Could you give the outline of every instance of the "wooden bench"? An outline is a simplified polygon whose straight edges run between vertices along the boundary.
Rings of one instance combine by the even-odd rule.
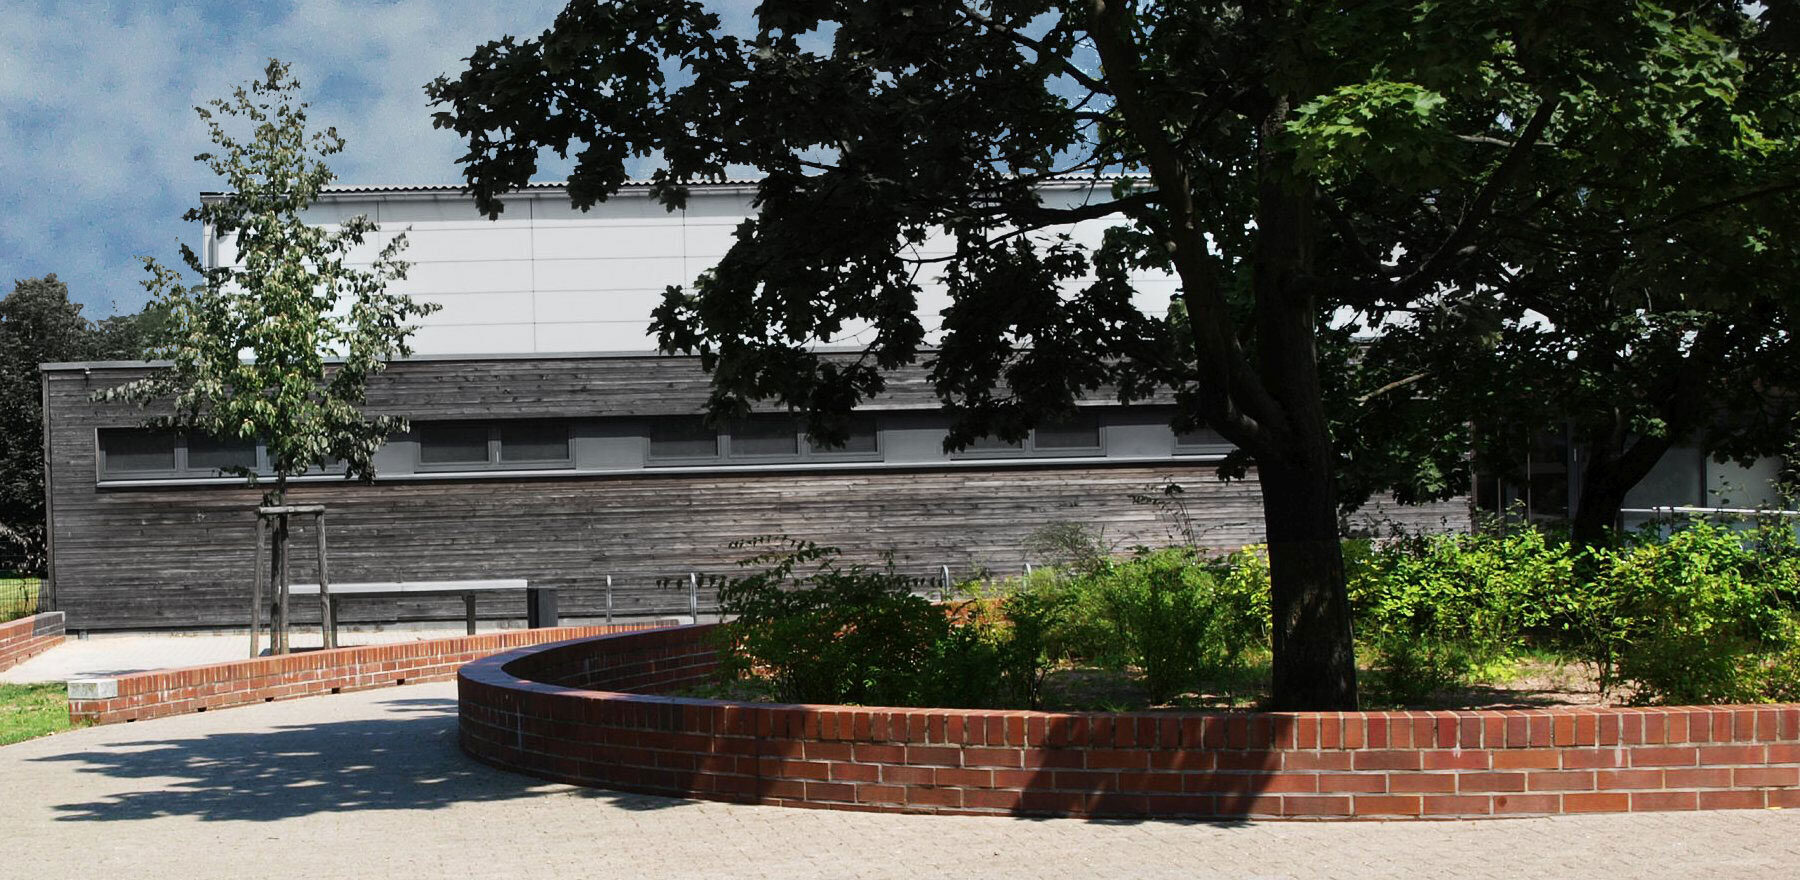
[[[525,579],[494,579],[490,580],[335,583],[329,585],[331,631],[329,644],[336,644],[336,631],[339,618],[338,605],[345,598],[404,598],[433,595],[460,595],[464,598],[468,635],[476,634],[476,598],[478,594],[502,591],[521,591],[527,594],[527,623],[532,628],[557,626],[556,591],[554,587],[531,587]],[[291,584],[290,595],[319,595],[319,584]]]

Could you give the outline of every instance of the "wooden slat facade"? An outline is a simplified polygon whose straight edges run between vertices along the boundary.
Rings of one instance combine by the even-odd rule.
[[[1226,550],[1261,538],[1261,511],[1255,481],[1220,483],[1207,462],[1172,458],[1168,462],[1064,465],[1045,462],[993,467],[905,466],[778,472],[741,468],[704,473],[637,472],[571,476],[491,475],[465,479],[407,479],[297,484],[288,500],[327,505],[332,578],[340,582],[517,578],[561,588],[560,610],[565,619],[603,614],[605,577],[613,576],[617,613],[684,612],[686,587],[658,587],[660,579],[734,571],[730,540],[778,532],[844,548],[850,560],[875,563],[885,551],[906,572],[933,577],[946,564],[954,573],[1018,571],[1028,560],[1024,540],[1045,524],[1071,520],[1096,525],[1120,547],[1168,544],[1171,530],[1154,509],[1129,497],[1172,479],[1189,487],[1188,507],[1206,545]],[[136,425],[144,415],[132,406],[92,402],[90,394],[141,374],[143,368],[100,366],[46,370],[55,601],[72,630],[245,626],[252,571],[253,510],[262,489],[214,485],[99,487],[96,476],[96,428]],[[586,418],[694,413],[706,396],[705,379],[692,360],[646,356],[414,360],[396,364],[372,386],[369,410],[424,419]],[[346,603],[345,621],[457,620],[460,599]],[[1465,528],[1468,506],[1456,502],[1388,513],[1415,526]],[[879,408],[922,408],[934,403],[919,374],[901,377]],[[295,581],[312,577],[310,526],[297,520]],[[484,618],[523,618],[522,599],[498,596],[481,600]],[[317,617],[314,604],[296,601],[301,622]]]

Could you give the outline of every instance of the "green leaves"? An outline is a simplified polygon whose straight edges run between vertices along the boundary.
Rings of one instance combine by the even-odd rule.
[[[1454,168],[1445,166],[1444,147],[1452,141],[1441,111],[1447,100],[1443,94],[1416,83],[1376,81],[1343,85],[1300,106],[1286,128],[1295,141],[1296,163],[1301,171],[1330,183],[1344,182],[1366,173],[1386,183],[1419,187],[1435,183]]]
[[[288,477],[343,462],[350,477],[372,478],[372,453],[403,423],[390,418],[366,418],[360,411],[368,379],[391,358],[408,354],[409,321],[436,308],[384,290],[387,282],[405,277],[403,233],[385,244],[367,269],[350,266],[350,253],[378,230],[367,217],[352,218],[333,230],[307,224],[302,215],[334,176],[323,160],[344,147],[335,130],[309,131],[298,85],[282,62],[271,60],[262,79],[198,110],[217,148],[198,159],[226,180],[228,192],[189,211],[184,217],[207,225],[236,252],[234,262],[210,268],[190,248],[182,248],[182,262],[201,280],[191,286],[180,272],[146,257],[146,288],[169,321],[159,334],[154,354],[172,361],[170,368],[104,394],[173,408],[166,421],[185,429],[264,442],[278,483],[271,496],[279,497]]]

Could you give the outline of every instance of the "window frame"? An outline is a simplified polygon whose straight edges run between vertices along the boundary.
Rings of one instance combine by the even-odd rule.
[[[163,429],[138,426],[106,426],[96,428],[94,438],[96,477],[98,482],[158,479],[205,479],[232,478],[237,476],[219,468],[196,468],[189,464],[188,432],[173,428]],[[109,434],[116,435],[127,432],[139,432],[153,434],[166,434],[172,437],[172,467],[165,468],[124,470],[111,468],[106,439]],[[258,477],[270,475],[266,448],[260,440],[253,444],[255,461],[253,468]]]
[[[765,465],[852,463],[878,463],[884,460],[884,445],[881,420],[873,413],[853,413],[851,417],[853,425],[858,421],[866,421],[875,445],[869,451],[815,448],[806,436],[805,428],[798,416],[793,417],[794,453],[742,453],[733,450],[734,426],[727,424],[713,430],[716,452],[709,456],[659,456],[654,454],[651,439],[653,427],[644,431],[644,465],[645,469],[692,466],[749,467]],[[749,418],[778,418],[784,415],[780,413],[754,413]]]
[[[522,471],[569,470],[575,467],[573,423],[565,419],[525,419],[521,420],[449,420],[417,422],[412,423],[411,439],[414,447],[413,465],[415,473],[497,472]],[[505,425],[540,425],[560,427],[564,437],[566,454],[564,458],[506,462],[503,457],[502,430]],[[425,462],[426,432],[439,427],[466,427],[484,429],[486,436],[486,457],[484,461]]]
[[[978,450],[966,448],[949,454],[952,461],[992,459],[1007,460],[1024,458],[1035,459],[1057,459],[1102,458],[1107,456],[1108,443],[1107,438],[1109,423],[1103,412],[1095,408],[1093,415],[1096,431],[1097,445],[1092,447],[1040,447],[1037,440],[1038,428],[1032,428],[1017,447]],[[1079,413],[1088,408],[1077,408]]]

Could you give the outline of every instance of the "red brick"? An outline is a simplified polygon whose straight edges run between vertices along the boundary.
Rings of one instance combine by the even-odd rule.
[[[905,802],[905,787],[896,785],[865,785],[856,786],[857,801],[861,803],[880,804],[901,804]]]
[[[1191,817],[1209,817],[1217,814],[1216,798],[1209,795],[1150,795],[1147,800],[1148,806],[1153,815],[1168,817],[1186,816]]]
[[[1491,798],[1485,795],[1425,795],[1422,800],[1422,815],[1433,816],[1489,815],[1492,811]]]
[[[805,788],[805,797],[811,801],[831,801],[849,803],[856,803],[856,786],[846,783],[824,782],[807,782]]]
[[[1288,796],[1281,799],[1281,809],[1284,816],[1347,816],[1352,814],[1351,797],[1303,796]]]
[[[1369,750],[1354,753],[1353,764],[1355,770],[1418,770],[1421,766],[1421,752],[1410,750]]]
[[[1595,788],[1595,771],[1572,771],[1540,771],[1527,773],[1527,789],[1531,791],[1589,791]]]
[[[1283,756],[1281,752],[1267,751],[1227,751],[1217,753],[1215,759],[1217,768],[1223,770],[1273,771],[1283,767]]]
[[[1600,812],[1624,812],[1629,810],[1629,794],[1620,792],[1580,792],[1563,795],[1562,810],[1567,813]]]
[[[1630,794],[1631,802],[1630,807],[1633,812],[1652,811],[1691,810],[1697,809],[1697,800],[1696,793],[1691,791],[1637,791]]]
[[[946,789],[911,786],[906,789],[905,796],[907,806],[928,806],[958,808],[963,805],[962,791],[958,789]]]
[[[1423,809],[1421,797],[1417,796],[1367,795],[1355,795],[1354,812],[1358,816],[1381,815],[1420,815]]]
[[[1318,774],[1317,781],[1318,791],[1324,793],[1344,792],[1349,793],[1385,793],[1387,789],[1388,773],[1330,773]]]
[[[874,765],[843,763],[832,763],[829,777],[833,781],[874,782],[880,781],[880,767]]]
[[[906,763],[914,765],[959,766],[962,750],[957,748],[928,746],[907,746],[905,753]]]
[[[911,785],[927,785],[932,783],[935,777],[935,769],[927,767],[916,767],[900,765],[880,765],[881,781],[888,784]]]
[[[1698,759],[1698,750],[1692,746],[1654,746],[1629,749],[1631,767],[1678,766],[1694,766]]]
[[[987,809],[1016,810],[1022,805],[1024,796],[1022,792],[1012,791],[977,790],[963,791],[964,807],[972,809]]]
[[[1765,749],[1767,764],[1800,764],[1800,744],[1769,744]]]
[[[1005,748],[969,748],[963,750],[962,762],[965,767],[992,767],[1015,768],[1022,766],[1022,753],[1021,749]]]
[[[1525,785],[1525,773],[1485,773],[1477,772],[1457,774],[1460,792],[1523,792]]]
[[[1184,789],[1184,774],[1169,772],[1126,772],[1118,773],[1118,783],[1121,790],[1150,793],[1180,793]]]
[[[992,786],[992,772],[988,770],[972,770],[952,768],[942,768],[934,770],[934,784],[941,786],[972,787],[986,788]]]
[[[1498,794],[1493,797],[1493,811],[1497,814],[1551,814],[1560,812],[1562,795],[1552,794]]]
[[[1624,759],[1620,751],[1609,749],[1570,749],[1561,752],[1562,768],[1567,769],[1597,769],[1618,767]]]
[[[1740,767],[1732,771],[1734,787],[1773,786],[1793,786],[1800,785],[1800,768],[1790,767]]]
[[[1412,773],[1396,772],[1388,775],[1388,792],[1393,793],[1450,793],[1456,791],[1457,778],[1455,774],[1443,773]]]
[[[1488,751],[1480,749],[1470,749],[1461,751],[1430,751],[1422,753],[1422,770],[1485,770],[1490,768],[1491,755]]]
[[[1662,789],[1664,771],[1659,769],[1613,770],[1596,770],[1596,787],[1604,791],[1638,789]]]
[[[1496,751],[1492,753],[1492,767],[1496,770],[1529,769],[1558,769],[1561,765],[1560,751],[1544,749],[1534,750],[1512,750]]]
[[[1800,808],[1800,789],[1770,789],[1765,791],[1767,806],[1785,808]]]
[[[1760,790],[1749,790],[1745,791],[1699,791],[1699,808],[1703,810],[1726,809],[1762,809],[1765,805],[1765,793]]]
[[[1696,769],[1669,769],[1664,772],[1664,788],[1726,788],[1732,786],[1732,770],[1728,768],[1700,768]]]
[[[1143,750],[1091,749],[1086,754],[1086,765],[1092,769],[1148,769],[1148,753]]]
[[[1705,766],[1764,764],[1767,756],[1767,747],[1759,745],[1718,745],[1698,747],[1698,763]]]
[[[906,754],[906,746],[867,744],[858,743],[853,746],[853,756],[856,761],[866,763],[900,764],[905,762]]]
[[[1294,751],[1281,754],[1281,769],[1289,771],[1349,771],[1352,767],[1352,753],[1343,751]]]
[[[1276,816],[1281,814],[1282,797],[1271,795],[1267,796],[1247,794],[1221,794],[1216,797],[1216,814],[1222,816]]]

